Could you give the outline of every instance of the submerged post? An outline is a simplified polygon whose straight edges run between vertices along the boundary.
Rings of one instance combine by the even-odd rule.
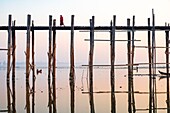
[[[152,75],[153,73],[152,77],[153,75],[152,79],[152,83],[153,89],[152,87],[153,93],[152,92],[153,97],[152,95],[153,101],[153,113],[156,113],[157,111],[156,107],[157,109],[157,102],[156,87],[156,76],[155,78],[156,72],[156,48],[154,47],[156,47],[155,32],[155,16],[153,8],[152,10],[152,20],[153,18],[152,23],[152,73],[153,71]]]
[[[70,103],[71,101],[71,113],[74,113],[75,112],[74,108],[74,104],[75,98],[74,99],[75,93],[74,95],[75,81],[74,79],[75,77],[74,62],[74,15],[72,15],[71,18],[71,35],[70,50],[70,86],[71,98]]]
[[[151,64],[152,60],[151,61],[152,56],[151,51],[151,34],[149,29],[148,31],[148,50],[149,64],[149,113],[152,113],[152,109],[153,99],[152,101],[153,97],[152,99],[153,94],[151,93],[153,93],[152,86],[153,88],[152,83],[152,68]],[[148,27],[150,27],[150,18],[148,18]]]
[[[53,30],[53,71],[52,75],[53,79],[52,77],[53,92],[53,113],[56,113],[57,112],[56,107],[56,30]],[[53,27],[57,26],[56,25],[56,21],[54,18],[53,23]]]
[[[132,45],[131,58],[131,65],[132,63],[131,68],[131,86],[132,90],[131,88],[132,92],[132,100],[133,112],[135,113],[136,111],[135,102],[134,89],[133,75],[133,71],[134,59],[135,43],[134,45],[134,34],[135,30],[134,32],[135,20],[135,16],[133,16],[132,29]]]
[[[14,95],[16,95],[15,90],[15,69],[16,65],[15,67],[16,59],[15,53],[17,52],[15,52],[16,48],[16,44],[15,31],[14,26],[15,28],[15,21],[13,21],[12,37],[12,49],[13,47],[12,56],[13,57],[12,60],[13,58],[12,63],[12,93],[13,91],[12,100],[12,107],[13,111],[12,109],[13,113],[16,113],[16,101],[15,100],[16,96]]]
[[[7,65],[7,99],[8,107],[7,105],[8,111],[10,113],[11,111],[11,106],[10,91],[10,70],[11,64],[10,66],[11,62],[11,44],[12,30],[11,23],[12,25],[12,17],[10,14],[9,16],[8,20],[9,18],[8,23],[8,51],[7,56],[8,54]]]
[[[167,76],[167,101],[166,99],[167,107],[167,113],[170,113],[170,102],[169,89],[169,75],[170,77],[169,72],[169,31],[165,31],[166,37],[166,53],[165,51],[166,55],[166,73],[168,73]]]
[[[111,73],[110,77],[111,87],[111,113],[116,113],[116,106],[115,91],[115,71],[114,67],[115,59],[115,31],[116,27],[115,29],[116,25],[116,15],[114,15],[113,18],[113,23],[112,25],[112,20],[110,26],[111,26],[110,37],[110,42],[111,40],[110,46],[111,60],[111,70],[110,75]]]
[[[29,81],[30,67],[29,68],[30,62],[30,36],[31,26],[30,28],[31,20],[31,15],[28,15],[27,18],[27,37],[26,52],[26,109],[27,113],[30,113],[30,92],[29,85]]]
[[[90,18],[90,44],[89,59],[89,90],[90,94],[89,92],[90,96],[89,94],[90,98],[90,103],[91,113],[95,113],[94,103],[93,92],[93,58],[94,44],[94,17],[93,15],[91,20]]]
[[[127,52],[128,56],[128,109],[129,113],[132,113],[132,107],[131,103],[132,105],[131,99],[132,101],[131,95],[131,91],[132,93],[131,88],[131,34],[129,30],[127,33],[128,37],[128,41],[127,45],[128,51],[127,49],[128,54]],[[127,19],[127,25],[129,28],[130,24],[130,19]]]
[[[51,98],[52,100],[51,96],[52,92],[51,94],[51,66],[52,52],[51,53],[52,49],[51,47],[52,45],[52,17],[50,14],[49,19],[49,44],[48,59],[48,94],[49,92],[48,96],[49,100],[48,105],[49,109],[49,113],[52,113],[52,103]]]
[[[32,67],[31,65],[32,71],[32,82],[33,86],[32,93],[33,91],[32,96],[32,113],[36,112],[35,111],[35,79],[36,81],[35,72],[35,67],[34,54],[35,54],[34,49],[34,21],[32,21]]]

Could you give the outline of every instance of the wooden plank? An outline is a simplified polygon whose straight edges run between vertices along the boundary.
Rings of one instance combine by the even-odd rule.
[[[109,41],[109,42],[114,40],[109,40],[103,39],[94,39],[94,41]],[[124,42],[129,41],[133,41],[131,40],[115,40],[113,41],[121,41],[119,42],[126,41]],[[89,39],[85,39],[84,41],[91,41]],[[133,40],[136,41],[142,41],[140,40]]]
[[[135,48],[148,48],[148,46],[135,46]],[[163,48],[167,48],[167,47],[166,47],[157,46],[153,48],[158,48],[162,49]],[[170,48],[169,46],[168,49],[169,48]],[[150,48],[151,48],[151,47],[150,46]]]
[[[110,91],[94,91],[93,93],[97,94],[110,93],[112,92]],[[135,94],[143,94],[141,95],[145,94],[148,95],[149,93],[150,92],[141,91],[143,92],[139,91],[134,91]],[[129,93],[129,91],[116,91],[113,93],[122,94]],[[156,92],[157,94],[162,95],[166,94],[168,92]],[[87,91],[83,91],[82,94],[88,94],[91,93]]]
[[[152,31],[152,26],[148,27],[149,26],[135,26],[134,29],[136,31]],[[125,30],[122,32],[126,31],[124,32],[130,31],[132,30],[132,26],[126,27],[128,26],[116,26],[116,32],[118,29],[118,33],[120,30]],[[155,26],[155,31],[163,31],[168,30],[168,31],[170,30],[170,26]],[[110,30],[110,26],[96,26],[95,25],[94,30],[99,30],[103,31],[108,30],[108,31]],[[52,28],[55,30],[71,30],[71,26],[67,26],[63,27],[59,26],[56,26]],[[90,30],[90,26],[74,26],[74,30]],[[35,25],[34,30],[49,30],[49,26],[36,26]],[[13,29],[18,30],[27,30],[27,26],[15,26],[15,28]],[[8,26],[0,26],[0,30],[8,30]]]
[[[8,49],[4,49],[0,48],[0,51],[8,51]]]

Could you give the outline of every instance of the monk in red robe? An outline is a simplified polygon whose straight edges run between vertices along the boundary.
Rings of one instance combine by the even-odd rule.
[[[64,22],[63,17],[64,16],[60,15],[60,26],[64,26]]]

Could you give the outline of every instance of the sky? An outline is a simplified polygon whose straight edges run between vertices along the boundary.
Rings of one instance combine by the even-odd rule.
[[[113,15],[117,15],[117,20],[116,25],[126,25],[127,18],[131,18],[134,14],[136,18],[136,25],[147,25],[147,18],[152,16],[152,9],[154,9],[156,21],[156,25],[163,25],[167,22],[169,22],[170,16],[169,12],[170,8],[169,6],[170,2],[169,0],[143,0],[139,1],[135,0],[82,0],[84,1],[78,0],[18,0],[0,0],[0,26],[6,26],[8,22],[8,15],[11,14],[13,20],[16,20],[16,26],[25,26],[27,21],[27,14],[30,14],[32,19],[34,20],[35,25],[39,26],[43,25],[47,26],[48,24],[49,15],[51,15],[58,21],[57,25],[59,25],[59,15],[63,15],[64,19],[64,24],[69,26],[71,22],[71,15],[75,15],[75,26],[85,26],[89,25],[89,19],[93,16],[95,16],[95,26],[109,25],[111,19],[112,19]],[[61,62],[69,62],[69,57],[70,31],[57,31],[57,60]],[[75,52],[76,56],[75,57],[77,62],[83,62],[87,63],[88,59],[89,43],[83,40],[89,38],[89,33],[81,33],[77,31],[75,33]],[[47,61],[48,37],[48,31],[37,31],[36,34],[36,61],[41,62]],[[94,62],[105,63],[109,63],[109,43],[97,43],[96,46],[95,59],[97,60]],[[26,31],[17,31],[17,61],[25,61],[25,57],[24,53],[26,44]],[[7,31],[0,31],[0,48],[7,48]],[[109,38],[109,33],[95,33],[96,38]],[[0,63],[6,59],[6,52],[0,52]],[[117,54],[117,58],[123,58],[126,51],[121,52]],[[126,32],[124,36],[120,36],[120,38],[126,36]],[[121,45],[117,44],[118,49]],[[121,60],[117,62],[124,62]],[[124,43],[124,44],[126,48],[126,43]]]

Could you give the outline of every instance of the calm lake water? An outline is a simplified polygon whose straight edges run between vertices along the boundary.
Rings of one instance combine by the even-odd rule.
[[[56,85],[56,89],[57,113],[71,113],[70,101],[71,101],[70,97],[69,74],[69,68],[56,68],[57,72]],[[83,67],[84,68],[75,68],[75,74],[76,78],[75,83],[75,113],[90,113],[89,95],[81,92],[88,92],[88,72],[87,68]],[[35,113],[48,113],[48,77],[47,68],[42,68],[42,74],[37,75],[36,79],[35,100]],[[26,112],[25,105],[26,107],[26,99],[25,72],[25,68],[16,68],[16,110],[18,113],[22,113]],[[95,68],[93,74],[94,72],[94,91],[110,91],[110,68]],[[96,113],[111,113],[111,104],[110,93],[94,93],[94,105]],[[0,71],[0,110],[7,110],[7,97],[6,74],[6,68],[1,68]],[[115,73],[116,75],[115,79],[116,83],[116,91],[127,91],[128,89],[127,69],[116,69]],[[128,93],[116,93],[116,109],[117,113],[128,113]],[[134,76],[134,87],[135,91],[147,92],[148,90],[149,76]],[[135,101],[137,109],[144,109],[149,108],[149,94],[135,94]],[[157,106],[160,108],[166,108],[166,94],[157,94]],[[156,78],[157,84],[157,91],[162,92],[166,92],[166,79],[159,80],[159,77]],[[142,73],[144,74],[148,73],[148,69],[140,69],[140,67],[138,72],[134,71],[134,74]],[[158,113],[165,113],[167,110],[158,110]],[[32,78],[30,74],[30,87],[32,87]],[[148,113],[148,111],[138,111],[138,113]],[[33,95],[30,95],[30,104],[32,99],[31,96]],[[164,71],[164,69],[158,69]]]

